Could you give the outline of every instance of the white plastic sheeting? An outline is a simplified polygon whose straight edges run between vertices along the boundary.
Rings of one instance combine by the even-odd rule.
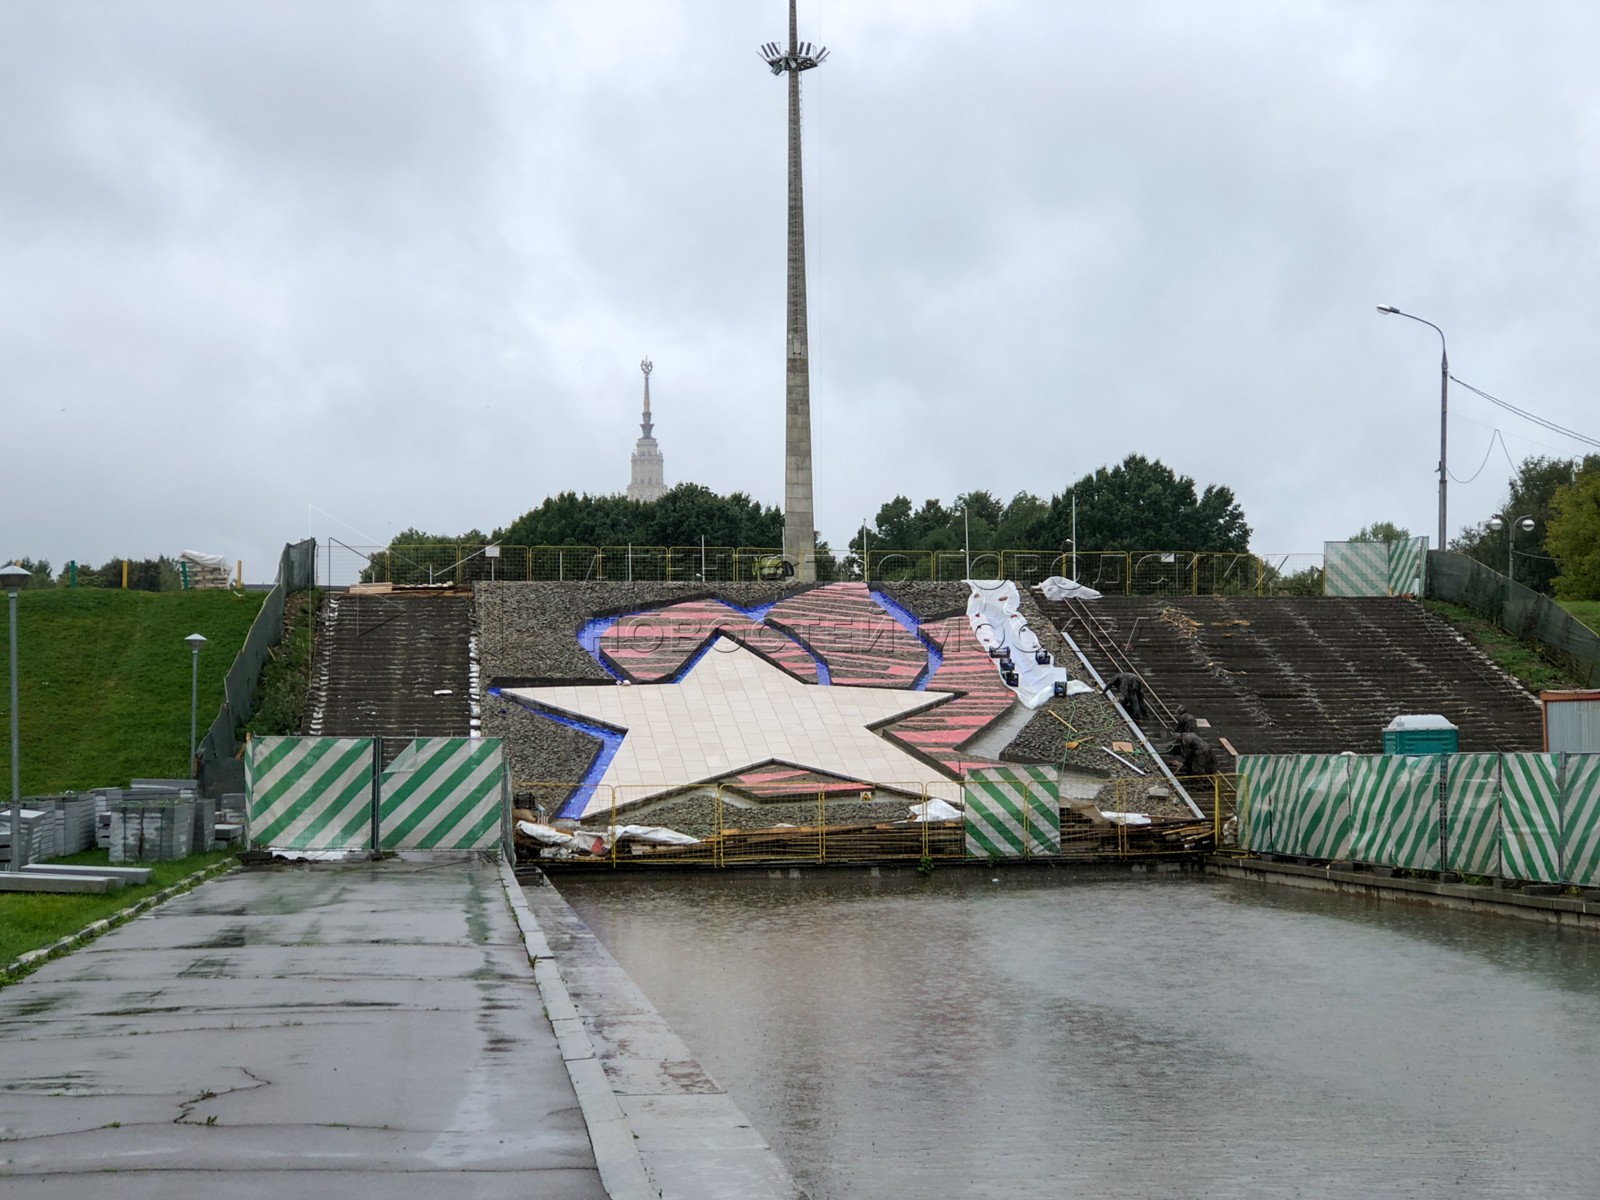
[[[555,849],[602,855],[608,850],[613,838],[619,843],[632,841],[653,845],[694,845],[699,843],[699,838],[662,827],[639,825],[623,825],[599,830],[577,829],[569,831],[544,824],[523,820],[517,822],[517,830],[525,836],[545,846]]]
[[[1012,690],[1028,709],[1038,708],[1053,696],[1058,683],[1064,685],[1067,695],[1092,693],[1094,689],[1081,681],[1071,680],[1066,669],[1055,665],[1053,657],[1047,654],[1043,663],[1038,661],[1043,644],[1018,609],[1018,589],[1012,581],[967,580],[971,592],[967,608],[969,623],[980,645],[988,652],[998,648],[1008,652],[1018,679]],[[994,657],[997,672],[1003,673],[999,657]]]
[[[939,798],[935,797],[923,803],[909,806],[914,820],[920,822],[959,820],[964,819],[964,810]]]
[[[1073,599],[1086,600],[1098,600],[1103,595],[1097,590],[1072,580],[1057,576],[1045,578],[1039,586],[1045,597],[1055,603]]]
[[[183,549],[179,558],[198,565],[220,569],[226,572],[229,565],[224,556],[208,554]]]

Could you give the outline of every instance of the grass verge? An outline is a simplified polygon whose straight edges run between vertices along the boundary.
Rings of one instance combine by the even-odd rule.
[[[1587,601],[1565,601],[1559,602],[1561,607],[1596,632],[1600,634],[1600,600],[1589,600]]]
[[[153,896],[199,870],[234,857],[234,850],[222,850],[187,858],[146,864],[132,863],[119,865],[152,867],[152,882],[101,894],[60,894],[0,893],[0,973],[20,956],[50,945],[148,897]],[[52,861],[66,864],[109,865],[109,852],[98,848]],[[9,981],[0,974],[0,984]]]
[[[209,640],[199,655],[198,723],[203,732],[221,706],[223,682],[264,599],[264,594],[206,590],[164,593],[82,588],[44,591],[23,591],[19,597],[18,646],[21,791],[25,796],[126,784],[134,777],[186,777],[189,773],[191,654],[183,639],[197,631]],[[0,737],[0,779],[9,777],[9,738]],[[9,727],[9,695],[0,687],[0,730]]]
[[[1543,690],[1558,690],[1574,688],[1576,684],[1564,670],[1547,659],[1535,645],[1521,640],[1497,625],[1465,607],[1444,601],[1424,600],[1423,604],[1430,610],[1447,620],[1497,664],[1535,694]]]

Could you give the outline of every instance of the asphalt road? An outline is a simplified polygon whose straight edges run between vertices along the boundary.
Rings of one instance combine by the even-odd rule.
[[[9,1197],[271,1197],[337,1195],[345,1200],[605,1197],[590,1137],[495,866],[391,862],[234,872],[155,910],[0,992],[0,1192]]]

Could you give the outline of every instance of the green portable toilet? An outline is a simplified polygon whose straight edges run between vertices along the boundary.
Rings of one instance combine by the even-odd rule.
[[[1441,715],[1402,715],[1395,717],[1383,731],[1384,754],[1425,754],[1456,753],[1459,749],[1459,728]]]

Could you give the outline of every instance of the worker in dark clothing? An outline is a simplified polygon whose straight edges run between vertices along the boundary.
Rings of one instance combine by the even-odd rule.
[[[1180,704],[1174,714],[1174,722],[1173,735],[1175,739],[1186,733],[1198,733],[1198,727],[1196,719],[1185,706]]]
[[[1206,741],[1195,732],[1185,732],[1178,737],[1173,750],[1181,759],[1179,774],[1185,776],[1214,775],[1217,771],[1217,761],[1215,753]]]
[[[1147,709],[1144,701],[1142,680],[1136,674],[1120,672],[1115,674],[1108,680],[1103,689],[1104,693],[1117,692],[1117,698],[1130,718],[1140,724],[1146,719]]]

